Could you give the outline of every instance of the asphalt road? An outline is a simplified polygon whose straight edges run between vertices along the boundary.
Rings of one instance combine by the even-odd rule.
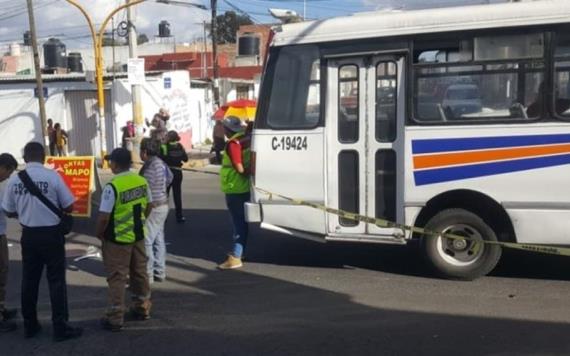
[[[570,355],[569,259],[523,253],[506,253],[500,265],[492,275],[473,282],[459,282],[434,279],[427,274],[415,249],[403,247],[348,244],[327,245],[283,236],[253,227],[245,267],[238,271],[216,271],[216,265],[223,260],[230,246],[231,229],[223,198],[218,191],[216,176],[186,174],[184,183],[187,224],[178,226],[172,218],[167,222],[168,281],[153,286],[153,315],[149,322],[128,323],[124,332],[114,334],[100,330],[98,322],[106,303],[106,284],[101,262],[93,259],[74,262],[72,258],[83,254],[89,245],[99,245],[93,237],[93,221],[82,221],[77,226],[79,234],[70,235],[68,245],[69,267],[68,278],[71,319],[86,329],[82,339],[56,344],[52,343],[47,288],[44,279],[39,305],[44,331],[40,337],[31,341],[23,339],[22,328],[15,333],[0,335],[0,355],[334,355]],[[12,306],[18,306],[21,267],[17,225],[11,223],[10,230],[12,266],[8,300]]]

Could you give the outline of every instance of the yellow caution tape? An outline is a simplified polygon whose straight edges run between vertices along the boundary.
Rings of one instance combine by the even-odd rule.
[[[531,244],[524,244],[509,242],[479,240],[468,237],[455,234],[446,233],[431,231],[418,227],[402,224],[384,219],[369,217],[362,215],[328,207],[324,205],[303,201],[265,190],[258,187],[254,187],[255,190],[267,195],[272,200],[274,196],[291,202],[296,205],[300,205],[309,207],[329,213],[347,219],[372,224],[382,228],[394,228],[419,234],[423,237],[428,236],[440,237],[455,240],[471,241],[475,243],[472,248],[476,249],[480,248],[480,244],[496,245],[512,249],[562,256],[570,256],[570,248],[545,245]],[[220,173],[189,168],[169,167],[173,169],[198,173],[216,175]]]
[[[345,211],[324,206],[324,205],[307,202],[278,194],[257,187],[253,187],[258,191],[269,196],[276,196],[280,198],[291,202],[296,205],[301,205],[310,207],[351,220],[372,224],[384,228],[393,228],[420,234],[423,236],[430,236],[446,238],[454,240],[464,240],[474,242],[474,249],[480,248],[479,244],[483,244],[496,245],[512,249],[528,251],[561,256],[570,256],[570,248],[531,244],[525,244],[506,242],[479,240],[455,234],[436,232],[413,226],[401,224],[383,219],[369,217]]]

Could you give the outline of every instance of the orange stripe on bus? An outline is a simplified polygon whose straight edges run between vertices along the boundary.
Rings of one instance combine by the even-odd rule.
[[[536,156],[565,153],[570,152],[570,143],[563,145],[556,145],[533,147],[512,148],[506,149],[491,150],[442,154],[419,156],[415,156],[413,159],[415,169],[420,169],[465,164],[491,161],[508,159],[523,158],[532,156]]]

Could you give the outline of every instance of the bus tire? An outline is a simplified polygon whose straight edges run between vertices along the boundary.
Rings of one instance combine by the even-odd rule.
[[[460,280],[472,280],[485,275],[492,271],[497,264],[501,256],[502,250],[501,246],[474,242],[468,240],[450,239],[432,235],[422,235],[421,246],[423,254],[434,273],[441,277]],[[476,241],[480,240],[491,241],[498,241],[497,236],[491,227],[478,216],[467,210],[454,208],[444,210],[436,214],[427,222],[425,229],[429,231],[447,233],[452,233],[456,235],[469,237]]]

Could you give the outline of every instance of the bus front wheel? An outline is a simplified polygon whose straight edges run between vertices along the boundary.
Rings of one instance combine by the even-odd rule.
[[[491,272],[498,262],[500,258],[502,250],[499,245],[484,243],[484,241],[497,242],[497,237],[493,229],[478,216],[464,209],[447,209],[438,213],[429,220],[425,227],[428,232],[434,232],[442,234],[429,234],[423,235],[421,242],[422,249],[428,263],[435,273],[441,277],[462,280],[472,280]],[[453,237],[444,237],[443,234],[451,234]]]

